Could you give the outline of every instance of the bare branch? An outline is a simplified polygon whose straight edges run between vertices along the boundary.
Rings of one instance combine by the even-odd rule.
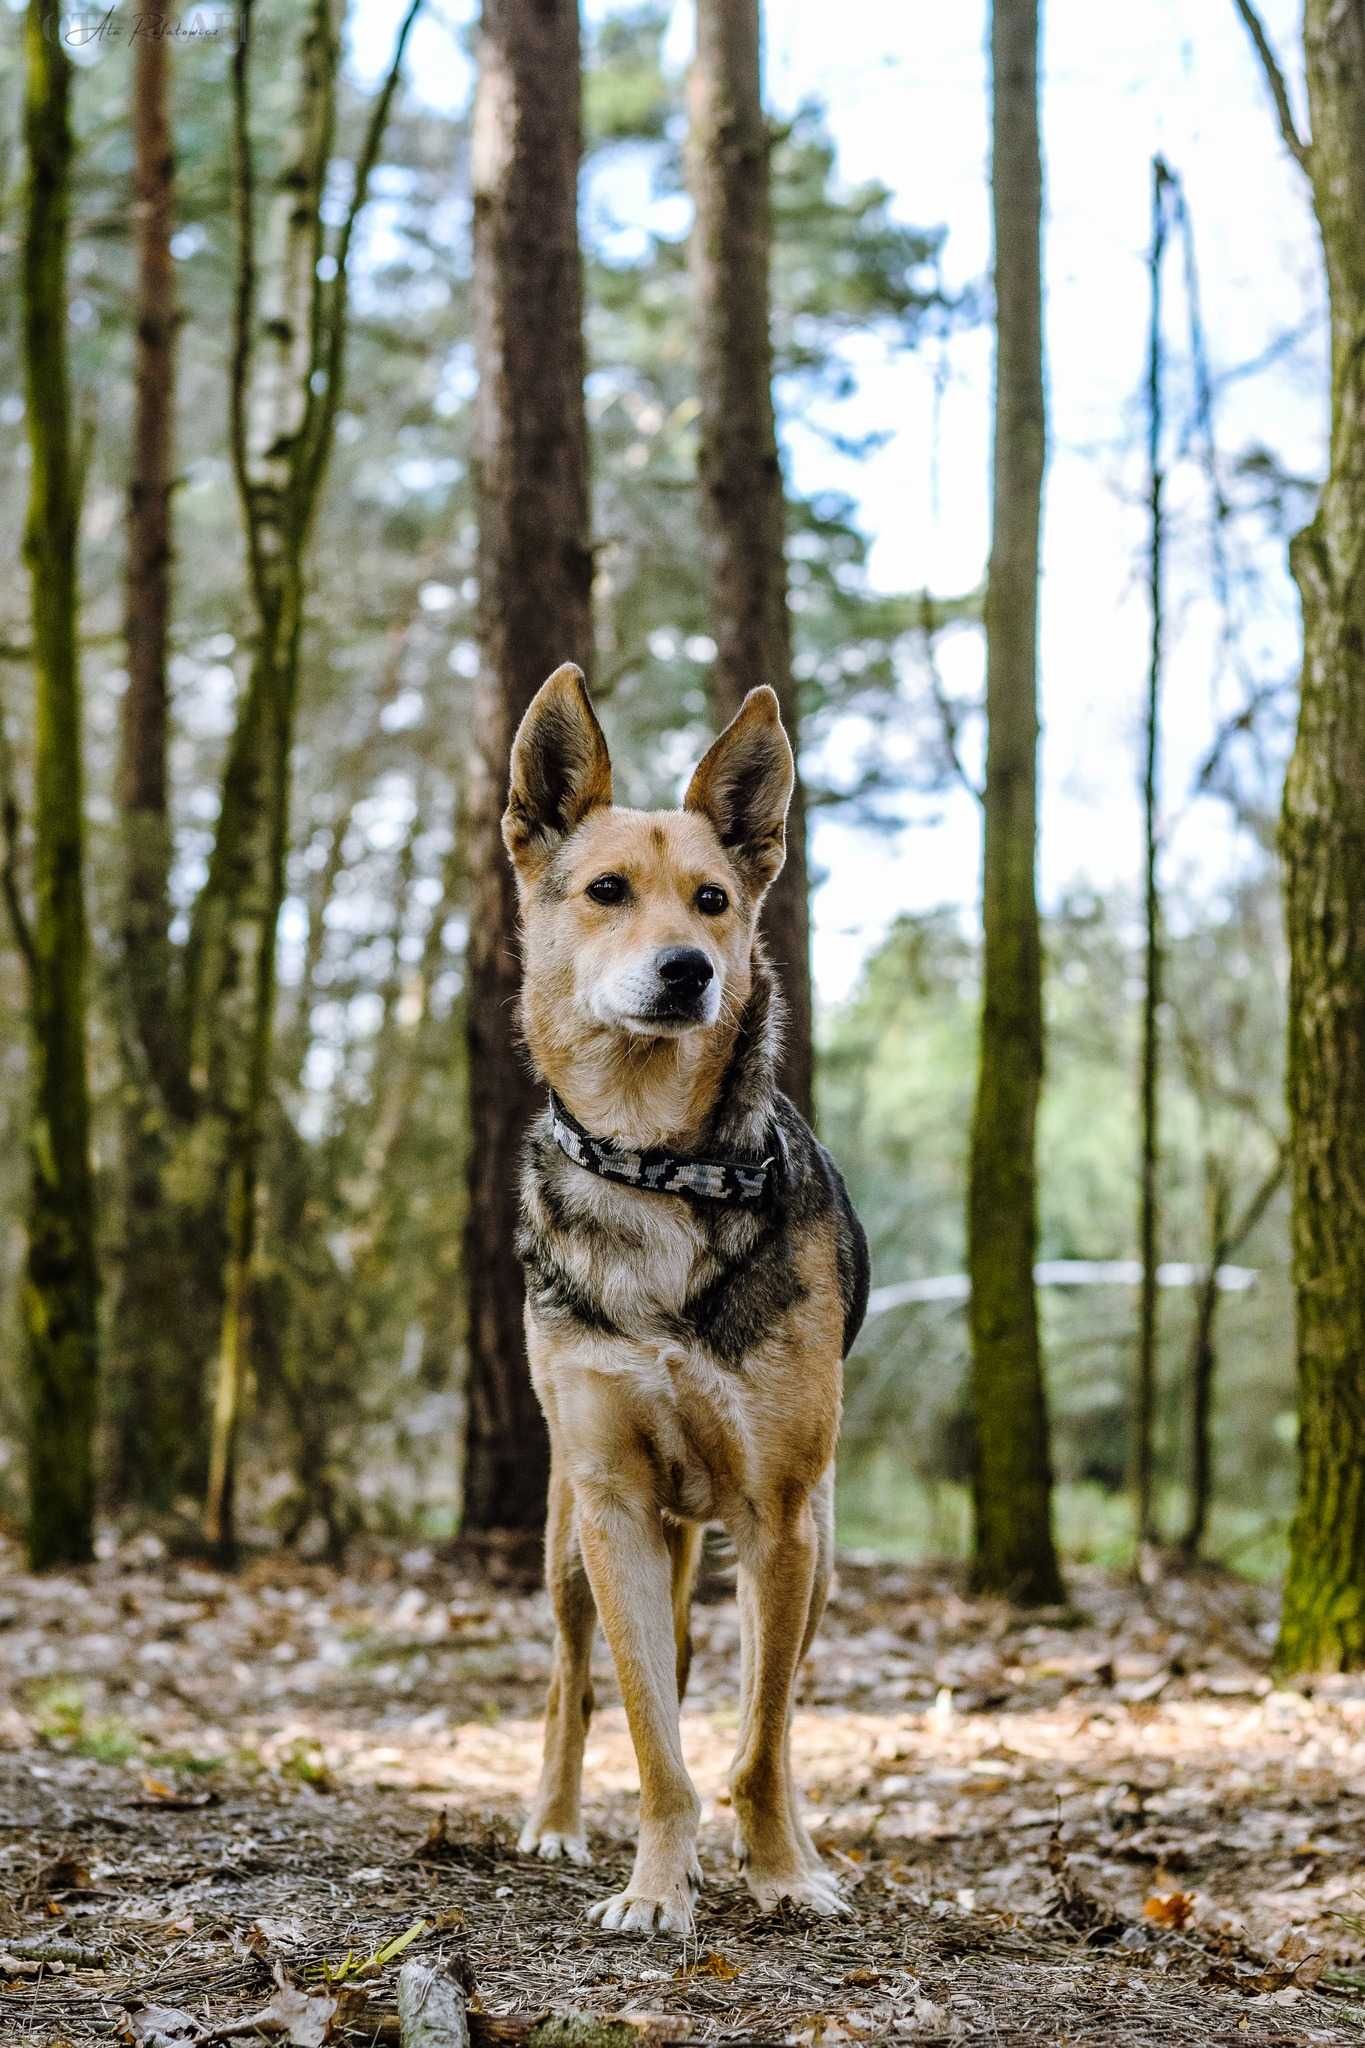
[[[1233,0],[1264,72],[1284,142],[1291,155],[1306,175],[1311,175],[1311,148],[1297,128],[1284,73],[1272,44],[1251,0]]]
[[[13,757],[2,705],[0,705],[0,894],[5,902],[16,945],[30,974],[34,968],[36,957],[32,931],[23,902],[19,871],[20,818]]]
[[[309,383],[309,418],[302,433],[301,502],[309,511],[314,504],[328,457],[334,424],[342,393],[349,286],[349,263],[356,224],[368,197],[369,186],[400,77],[408,39],[424,0],[411,0],[397,34],[388,71],[371,110],[370,119],[356,164],[350,205],[338,241],[330,301],[315,331],[315,359]],[[320,395],[312,387],[321,382]]]
[[[247,414],[256,287],[254,172],[250,133],[249,53],[252,39],[250,14],[255,0],[243,0],[239,32],[232,60],[233,205],[236,228],[236,270],[229,396],[230,446],[255,590],[262,590],[263,578],[249,470]]]
[[[1238,1251],[1261,1219],[1284,1179],[1289,1161],[1288,1142],[1282,1138],[1275,1158],[1262,1181],[1241,1213],[1224,1231],[1219,1241],[1215,1265],[1223,1263]]]
[[[984,804],[984,792],[969,774],[961,757],[959,742],[961,722],[960,708],[951,698],[943,682],[934,650],[934,638],[937,622],[933,600],[927,587],[922,593],[920,611],[924,656],[932,698],[940,720],[944,744],[949,762],[957,779],[979,804]]]

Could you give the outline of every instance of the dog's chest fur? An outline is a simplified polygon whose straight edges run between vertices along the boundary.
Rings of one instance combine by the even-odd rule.
[[[790,1255],[768,1260],[766,1280],[759,1274],[757,1292],[737,1284],[773,1229],[764,1219],[734,1208],[709,1213],[683,1199],[633,1191],[585,1173],[539,1133],[533,1143],[523,1188],[524,1225],[520,1241],[533,1311],[544,1323],[637,1342],[698,1341],[727,1364],[737,1366],[753,1341],[755,1316],[740,1314],[743,1305],[755,1310],[761,1296],[771,1312],[794,1303],[800,1290]]]
[[[866,1246],[837,1171],[792,1105],[775,1090],[771,984],[762,961],[704,1142],[717,1157],[775,1159],[771,1199],[756,1209],[634,1189],[590,1173],[559,1151],[548,1111],[531,1127],[524,1164],[519,1249],[526,1267],[529,1305],[538,1324],[569,1336],[696,1349],[729,1372],[739,1372],[808,1295],[809,1245],[823,1232],[834,1253],[829,1281],[842,1298],[845,1352],[861,1320],[867,1289]]]

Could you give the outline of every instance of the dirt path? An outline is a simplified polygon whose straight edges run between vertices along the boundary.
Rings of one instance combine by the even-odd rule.
[[[723,1776],[736,1732],[732,1603],[702,1606],[684,1739],[704,1805],[705,1890],[695,1950],[598,1935],[582,1910],[628,1870],[634,1769],[605,1656],[588,1755],[588,1816],[598,1862],[591,1872],[521,1862],[512,1847],[515,1819],[534,1774],[549,1637],[545,1601],[425,1553],[373,1557],[344,1575],[273,1559],[234,1578],[165,1560],[144,1544],[61,1580],[22,1577],[11,1552],[0,1602],[0,2042],[52,2044],[154,2039],[144,2008],[163,2007],[207,2040],[297,1985],[300,2035],[337,2005],[318,2039],[391,2041],[396,1957],[356,1979],[355,1967],[421,1922],[407,1954],[452,1958],[486,2015],[559,2011],[685,2013],[697,2039],[811,2042],[1286,2043],[1365,2042],[1365,1687],[1337,1680],[1305,1693],[1273,1690],[1264,1668],[1270,1621],[1261,1592],[1225,1582],[1180,1581],[1145,1599],[1097,1575],[1077,1575],[1078,1615],[1027,1622],[961,1597],[950,1577],[850,1560],[804,1684],[793,1740],[818,1839],[851,1888],[858,1918],[837,1924],[758,1919],[730,1862]],[[350,1951],[350,1997],[325,1991]],[[33,1955],[42,1941],[68,1950],[66,1963]]]

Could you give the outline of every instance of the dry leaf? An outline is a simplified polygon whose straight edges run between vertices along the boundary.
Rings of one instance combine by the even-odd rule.
[[[135,1806],[152,1806],[171,1811],[196,1809],[220,1802],[221,1794],[213,1788],[202,1788],[192,1791],[184,1791],[173,1784],[150,1773],[144,1773],[141,1778],[142,1798],[130,1802]]]
[[[1192,1920],[1195,1910],[1195,1898],[1193,1894],[1178,1890],[1165,1894],[1154,1894],[1148,1897],[1142,1908],[1144,1918],[1161,1927],[1176,1930],[1183,1929]]]
[[[139,2007],[123,2015],[118,2037],[132,2048],[185,2048],[200,2038],[199,2022],[183,2010],[153,2005]]]
[[[348,1989],[327,1987],[308,1992],[294,1984],[277,1961],[274,1971],[276,1991],[267,2004],[241,2024],[243,2033],[251,2029],[274,2036],[291,2048],[324,2048],[352,2005],[353,1995]]]
[[[732,1981],[741,1973],[738,1967],[717,1950],[704,1951],[694,1964],[677,1972],[677,1981],[684,1981],[696,1975],[708,1976],[721,1981]]]

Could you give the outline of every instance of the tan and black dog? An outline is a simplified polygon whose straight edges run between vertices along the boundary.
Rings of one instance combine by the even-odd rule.
[[[720,1522],[736,1547],[742,1632],[740,1740],[731,1778],[738,1854],[750,1889],[765,1909],[785,1899],[827,1915],[848,1910],[803,1825],[789,1761],[794,1676],[823,1611],[831,1568],[833,1467],[844,1357],[863,1319],[868,1285],[867,1245],[836,1167],[775,1083],[778,999],[756,930],[762,898],[782,867],[794,762],[772,690],[756,688],[695,770],[681,810],[649,813],[613,807],[610,756],[579,669],[564,665],[538,691],[515,738],[503,834],[516,871],[523,923],[525,1040],[550,1097],[528,1140],[522,1191],[528,1356],[553,1443],[546,1562],[557,1627],[541,1780],[520,1847],[543,1857],[588,1862],[580,1802],[595,1617],[600,1614],[615,1663],[641,1777],[640,1838],[628,1887],[590,1909],[607,1929],[688,1932],[701,1876],[696,1847],[699,1807],[679,1746],[679,1703],[689,1655],[688,1617],[703,1524]]]

